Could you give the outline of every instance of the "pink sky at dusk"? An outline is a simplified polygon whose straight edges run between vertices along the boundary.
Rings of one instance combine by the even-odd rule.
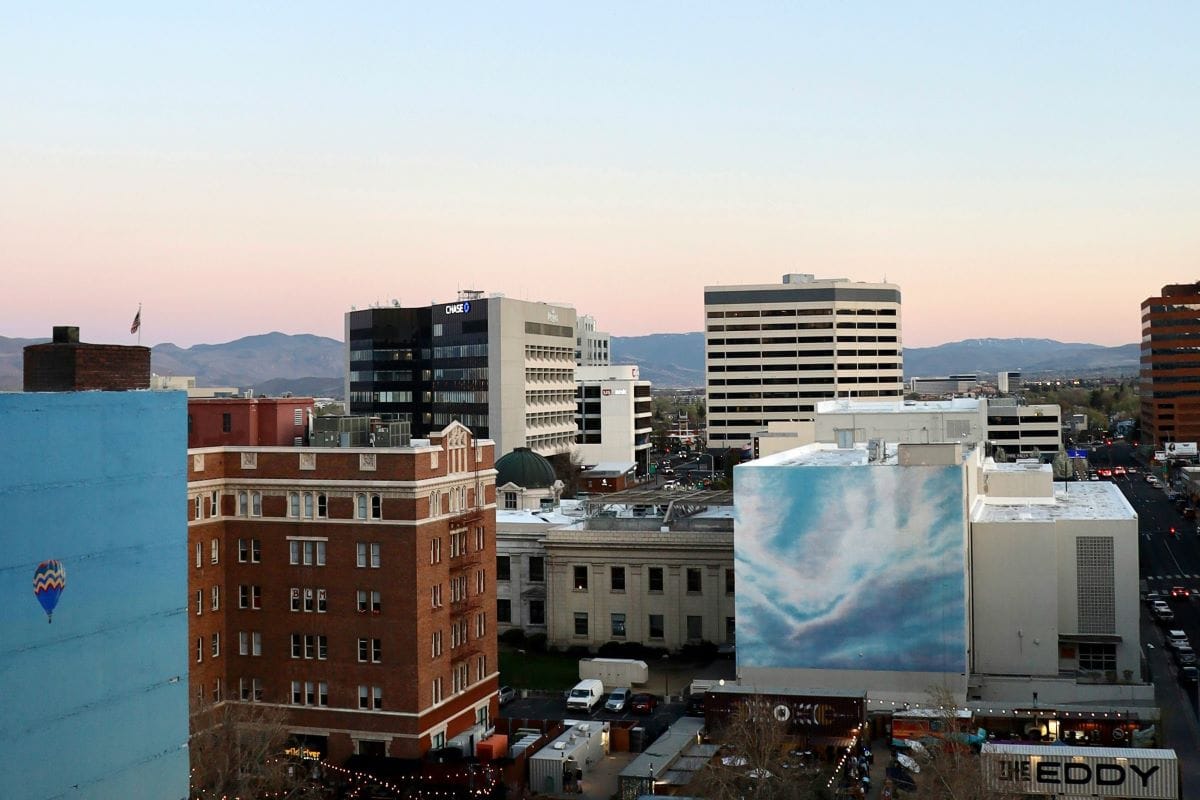
[[[28,13],[0,32],[8,66],[0,100],[12,112],[0,135],[0,336],[44,337],[52,324],[77,324],[86,341],[129,342],[128,323],[143,302],[143,343],[215,343],[273,330],[341,337],[344,311],[398,298],[405,306],[450,300],[461,287],[571,304],[616,336],[701,330],[703,285],[777,282],[786,271],[899,284],[903,293],[903,337],[909,347],[980,337],[1034,337],[1117,345],[1139,340],[1138,303],[1167,283],[1200,280],[1199,112],[1189,75],[1200,74],[1200,57],[1172,12],[1140,17],[1138,27],[1099,11],[1087,33],[1076,33],[1072,13],[1041,11],[1036,32],[1014,15],[964,10],[961,17],[775,9],[758,19],[699,12],[678,31],[668,9],[545,12],[524,6],[510,16],[487,11],[465,22],[451,12],[397,10],[383,3],[347,19],[319,6],[299,6],[280,29],[267,11],[228,5],[222,14],[149,6],[116,22],[82,8],[69,22]]]

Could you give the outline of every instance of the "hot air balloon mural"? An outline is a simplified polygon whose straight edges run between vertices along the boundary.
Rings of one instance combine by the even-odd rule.
[[[52,614],[66,585],[66,569],[59,560],[49,560],[40,563],[36,569],[33,583],[35,595],[48,616],[48,623],[52,622]]]

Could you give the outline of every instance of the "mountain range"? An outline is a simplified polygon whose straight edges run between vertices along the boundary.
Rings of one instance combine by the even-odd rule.
[[[279,395],[288,392],[299,395],[340,397],[343,393],[344,345],[336,339],[307,334],[290,335],[274,332],[217,344],[205,344],[182,348],[168,342],[151,348],[152,370],[159,375],[195,376],[200,386],[229,386],[254,389],[257,394]],[[1140,345],[1130,344],[1115,347],[1032,338],[992,339],[967,339],[931,347],[904,349],[905,377],[977,372],[991,374],[1004,370],[1018,370],[1028,376],[1137,374]],[[614,364],[638,364],[641,377],[662,388],[696,388],[704,386],[704,338],[700,331],[628,337],[613,336],[610,344]],[[20,390],[22,380],[22,347],[47,340],[0,337],[0,390]]]

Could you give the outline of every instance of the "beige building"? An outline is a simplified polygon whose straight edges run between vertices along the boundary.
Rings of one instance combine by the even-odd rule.
[[[705,354],[708,448],[713,450],[749,445],[753,433],[773,421],[812,420],[817,401],[839,397],[898,398],[904,395],[900,315],[901,293],[897,285],[860,283],[841,279],[817,279],[811,274],[788,274],[780,284],[705,286]]]
[[[710,643],[727,646],[734,642],[734,591],[732,509],[726,505],[665,525],[662,517],[597,517],[568,526],[551,528],[545,535],[548,642],[557,647],[584,646],[594,649],[608,642],[632,642],[674,650],[688,644]]]
[[[998,464],[988,461],[982,469],[981,492],[971,512],[971,583],[975,598],[972,616],[972,698],[986,700],[1024,699],[1036,691],[1047,702],[1134,701],[1152,698],[1141,674],[1138,593],[1138,517],[1117,487],[1109,482],[1054,483],[1050,465]]]

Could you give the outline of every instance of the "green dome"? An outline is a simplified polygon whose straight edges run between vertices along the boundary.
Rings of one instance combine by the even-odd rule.
[[[496,487],[512,483],[525,489],[551,488],[557,479],[553,467],[547,459],[526,447],[518,447],[495,462],[496,475]]]

